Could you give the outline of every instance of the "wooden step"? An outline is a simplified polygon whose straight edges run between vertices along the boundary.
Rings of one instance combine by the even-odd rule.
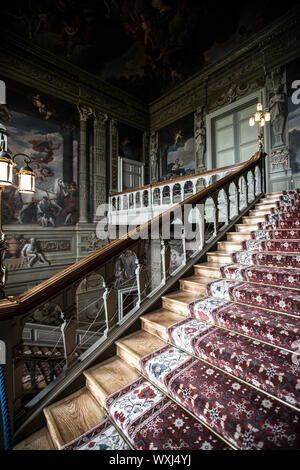
[[[276,207],[276,204],[273,202],[261,202],[255,205],[255,209],[267,209],[271,210],[271,209]]]
[[[16,445],[14,446],[13,450],[55,450],[55,448],[48,429],[45,427],[40,430],[36,432]]]
[[[270,209],[268,208],[266,209],[260,209],[250,210],[249,213],[250,216],[264,216],[268,214],[270,214]]]
[[[218,263],[222,265],[225,264],[229,264],[233,262],[232,259],[231,253],[223,252],[217,251],[219,252],[208,252],[207,255],[207,259],[208,263]]]
[[[111,394],[127,385],[129,383],[133,381],[138,377],[138,373],[131,367],[129,367],[127,363],[123,361],[117,356],[113,356],[113,357],[83,372],[86,379],[86,386],[90,392],[101,406],[104,408],[106,398]]]
[[[189,304],[194,301],[200,299],[203,295],[191,292],[185,291],[177,291],[162,297],[162,304],[164,308],[185,316],[190,316]]]
[[[146,331],[151,334],[155,335],[163,340],[168,341],[169,338],[166,332],[168,327],[183,320],[185,317],[177,313],[164,309],[159,309],[144,315],[140,317],[142,325],[142,329]]]
[[[166,344],[156,336],[153,335],[144,330],[140,330],[136,332],[117,341],[116,340],[117,352],[118,356],[125,362],[126,362],[131,366],[136,368],[140,371],[140,359],[145,356],[153,352]]]
[[[206,286],[207,284],[216,280],[216,278],[212,278],[199,275],[194,275],[187,278],[185,278],[180,280],[180,286],[182,290],[190,292],[194,292],[195,294],[200,293],[198,294],[206,295]]]
[[[246,233],[258,230],[258,226],[257,223],[255,224],[249,225],[243,224],[237,224],[236,223],[235,228],[237,232],[243,232],[241,233],[248,232]]]
[[[54,446],[58,449],[64,445],[77,438],[104,420],[104,414],[103,412],[87,388],[84,388],[44,409],[44,413],[46,418],[48,427]]]
[[[263,216],[246,216],[242,217],[243,224],[249,225],[253,225],[258,223],[261,222],[265,221],[265,217]]]
[[[251,239],[251,234],[250,230],[249,232],[244,231],[246,232],[227,232],[227,240],[229,241],[242,242],[242,241]]]
[[[194,265],[194,271],[195,275],[204,276],[210,277],[215,279],[220,277],[220,267],[224,264],[220,263],[214,262],[208,263],[210,262],[207,262],[203,263]]]
[[[231,241],[223,241],[217,243],[218,249],[218,251],[229,253],[231,253],[242,250],[242,246],[241,242]]]

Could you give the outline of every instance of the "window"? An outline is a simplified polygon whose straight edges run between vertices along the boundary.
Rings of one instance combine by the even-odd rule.
[[[249,127],[249,118],[255,110],[257,99],[254,99],[251,103],[235,109],[220,115],[212,119],[212,160],[213,168],[219,168],[248,160],[258,149],[258,131],[257,126]]]

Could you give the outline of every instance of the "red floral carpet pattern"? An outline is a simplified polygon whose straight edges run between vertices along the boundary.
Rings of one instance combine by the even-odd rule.
[[[277,240],[279,241],[271,240],[266,241],[254,240],[248,240],[242,242],[242,249],[249,251],[258,251],[256,252],[262,251],[279,252],[300,253],[300,241],[296,240]]]
[[[262,267],[254,266],[249,266],[237,264],[231,264],[220,267],[220,271],[223,278],[231,280],[239,281],[243,280],[258,283],[275,285],[279,285],[291,288],[300,288],[300,269],[296,269],[292,271],[289,269],[270,267],[260,266]]]
[[[101,423],[97,426],[61,448],[60,450],[126,450],[130,449],[128,445],[115,428],[110,422],[110,421],[106,419]]]
[[[238,282],[221,279],[207,284],[207,293],[211,296],[226,300],[230,300],[235,302],[239,302],[289,314],[300,315],[300,291],[289,289],[277,288],[270,286],[265,286],[253,284],[246,282]]]
[[[190,310],[192,317],[201,321],[205,321],[220,327],[226,328],[245,335],[249,336],[254,339],[260,339],[272,345],[284,348],[293,352],[300,349],[300,327],[298,318],[288,317],[266,310],[246,306],[211,298],[205,298],[190,304]]]
[[[298,229],[280,229],[276,230],[264,230],[252,231],[251,234],[252,239],[258,239],[262,240],[273,239],[291,239],[300,240],[300,230]]]
[[[273,399],[258,392],[253,388],[202,362],[182,352],[177,365],[173,346],[166,346],[145,357],[141,361],[141,366],[144,373],[150,380],[159,385],[163,382],[165,388],[173,398],[177,400],[197,416],[239,448],[247,450],[254,449],[297,449],[300,444],[300,413],[295,411]],[[162,363],[165,368],[160,375],[157,371],[157,364],[160,370]],[[174,359],[170,362],[165,361],[169,355]]]
[[[168,328],[168,334],[171,342],[178,347],[183,349],[199,358],[211,363],[257,387],[294,405],[300,406],[300,364],[292,354],[231,332],[212,327],[198,329],[194,319],[186,319]],[[205,326],[199,323],[198,325]]]
[[[231,448],[214,434],[156,388],[149,382],[141,377],[122,389],[109,396],[106,401],[107,407],[111,416],[127,437],[134,447],[140,450],[226,450]]]
[[[234,263],[238,263],[250,265],[272,266],[277,267],[283,267],[300,268],[300,255],[295,254],[275,253],[268,253],[266,252],[256,253],[248,251],[240,251],[232,254],[232,258]]]

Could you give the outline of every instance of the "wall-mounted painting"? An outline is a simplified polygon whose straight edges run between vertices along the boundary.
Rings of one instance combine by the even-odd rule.
[[[23,96],[18,95],[7,85],[7,105],[0,105],[0,120],[5,126],[10,136],[8,142],[8,149],[11,154],[22,153],[27,154],[31,161],[30,165],[36,174],[36,192],[32,195],[20,194],[17,189],[17,176],[15,175],[14,184],[6,188],[3,194],[3,223],[26,225],[36,224],[43,227],[53,227],[65,225],[73,225],[77,222],[78,216],[77,160],[78,144],[73,123],[58,119],[60,113],[52,103],[38,93],[28,89]],[[22,157],[16,157],[18,169],[24,165]]]
[[[195,151],[194,128],[194,117],[192,113],[159,130],[159,151],[160,173],[160,179],[163,180],[170,179],[195,173]]]
[[[119,128],[119,156],[129,159],[138,161],[142,162],[142,154],[143,134],[140,130],[133,128],[122,123],[119,123],[118,130]]]
[[[300,79],[300,58],[287,65],[287,82],[288,104],[288,122],[289,142],[290,162],[293,174],[300,172],[300,89],[299,85]],[[294,83],[298,80],[298,84]]]

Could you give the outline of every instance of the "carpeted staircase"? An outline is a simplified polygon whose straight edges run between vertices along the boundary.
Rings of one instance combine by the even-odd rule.
[[[84,372],[87,387],[44,410],[48,426],[17,445],[14,449],[108,449],[215,450],[240,449],[245,450],[300,449],[300,320],[300,190],[286,192],[266,195],[240,224],[236,225],[236,232],[227,233],[227,241],[218,243],[218,251],[207,255],[207,262],[194,266],[194,275],[180,281],[180,290],[162,297],[162,308],[141,317],[142,329],[116,342],[117,355]]]

